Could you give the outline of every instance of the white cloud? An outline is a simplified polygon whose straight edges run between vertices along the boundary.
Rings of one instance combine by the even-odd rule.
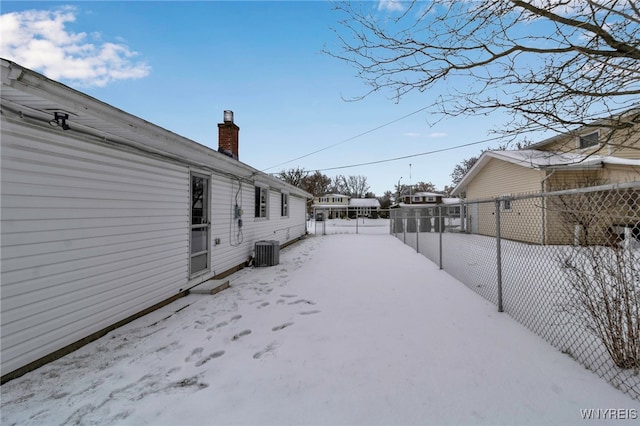
[[[141,78],[149,75],[150,67],[142,61],[134,61],[138,53],[130,50],[123,42],[102,42],[100,33],[73,33],[65,27],[76,20],[75,8],[67,7],[55,11],[35,10],[8,13],[0,15],[0,56],[24,66],[38,71],[55,80],[67,80],[81,86],[104,86],[110,82],[123,79]]]
[[[405,10],[405,6],[398,0],[379,0],[378,5],[378,7],[377,7],[379,11],[392,11],[390,12],[399,11],[403,11]]]
[[[408,132],[403,134],[404,136],[413,138],[421,136],[420,135],[420,133],[414,132]]]
[[[428,135],[428,137],[433,138],[442,138],[447,136],[447,133],[441,132],[433,132]]]

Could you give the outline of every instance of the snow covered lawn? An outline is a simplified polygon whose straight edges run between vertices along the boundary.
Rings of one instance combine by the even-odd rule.
[[[295,425],[316,424],[341,425],[520,424],[601,424],[604,416],[628,417],[613,424],[637,424],[640,404],[564,355],[496,308],[394,237],[383,233],[312,236],[281,251],[279,265],[267,268],[245,269],[230,277],[232,287],[216,295],[191,295],[121,328],[67,356],[2,386],[1,425],[71,424],[176,425]],[[584,410],[595,409],[601,420],[583,420]]]

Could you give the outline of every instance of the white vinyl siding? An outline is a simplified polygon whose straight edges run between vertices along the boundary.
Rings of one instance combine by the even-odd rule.
[[[187,283],[188,265],[188,196],[189,174],[186,168],[140,155],[65,137],[65,133],[32,131],[28,138],[14,132],[14,124],[3,121],[2,126],[2,261],[2,371],[9,372],[145,309],[177,293]]]
[[[230,180],[227,176],[213,176],[212,183],[212,200],[211,239],[220,238],[221,244],[212,246],[211,260],[212,274],[218,274],[242,264],[252,254],[256,240],[277,240],[282,244],[303,236],[306,231],[306,199],[300,197],[290,193],[288,197],[289,207],[289,217],[284,217],[279,220],[252,220],[255,191],[255,186],[244,182],[240,188],[236,180]],[[276,190],[268,190],[270,210],[269,214],[274,217],[278,217],[280,212],[281,192]],[[238,228],[234,213],[236,201],[240,209],[244,211],[242,228]]]

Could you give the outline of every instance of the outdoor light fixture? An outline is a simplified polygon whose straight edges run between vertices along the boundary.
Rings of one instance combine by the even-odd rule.
[[[49,123],[51,126],[56,127],[60,126],[63,130],[69,130],[70,126],[66,123],[66,120],[68,120],[69,116],[68,114],[59,112],[54,112],[54,119],[50,120]]]

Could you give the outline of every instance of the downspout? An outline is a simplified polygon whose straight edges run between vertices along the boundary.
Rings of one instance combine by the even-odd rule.
[[[546,245],[546,200],[544,196],[545,195],[541,195],[542,201],[542,225],[541,223],[542,231],[542,245]],[[550,178],[555,173],[556,169],[552,169],[550,173],[543,179],[541,181],[541,194],[545,194],[545,184],[546,180]]]

